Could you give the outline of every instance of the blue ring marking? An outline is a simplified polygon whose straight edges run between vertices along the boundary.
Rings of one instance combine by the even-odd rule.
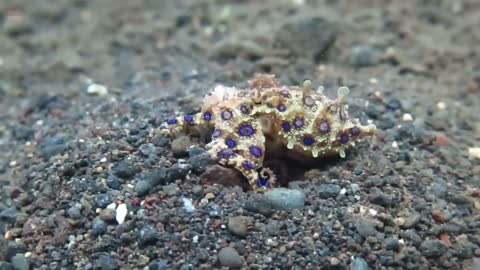
[[[305,123],[304,124],[304,119],[300,117],[296,117],[294,120],[294,124],[295,128],[299,129],[303,128],[303,127]]]
[[[249,106],[243,105],[241,107],[240,105],[240,110],[242,114],[248,114],[250,113],[250,109],[247,107]]]
[[[285,132],[289,132],[291,129],[291,124],[289,122],[285,122],[282,124],[282,128]]]
[[[268,179],[264,179],[260,177],[257,180],[257,186],[262,187],[268,187],[266,188],[270,187],[270,181],[269,183]]]
[[[253,135],[255,131],[253,127],[250,125],[243,125],[239,127],[238,131],[241,136],[251,136]]]
[[[187,124],[191,124],[190,125],[194,123],[194,116],[192,115],[186,115],[184,116],[184,120]]]
[[[286,107],[284,104],[279,104],[277,107],[278,111],[282,112],[286,111],[287,108]]]
[[[167,124],[170,125],[174,125],[178,123],[177,119],[175,118],[167,120]]]
[[[351,128],[350,131],[350,132],[352,136],[356,136],[360,135],[361,131],[360,128],[359,128],[356,126],[355,126]]]
[[[262,149],[256,146],[253,146],[253,145],[249,147],[249,150],[251,154],[255,157],[259,158],[261,157],[263,153]]]
[[[234,157],[236,153],[231,150],[225,149],[218,152],[218,157],[221,159],[227,159],[231,157]]]
[[[306,135],[303,139],[303,144],[307,146],[309,146],[313,145],[315,141],[314,138],[307,136]]]
[[[212,138],[217,138],[221,136],[222,135],[222,131],[217,129],[217,130],[214,131],[212,135]]]
[[[330,125],[328,121],[326,120],[321,120],[318,126],[318,130],[322,133],[325,134],[330,132]]]
[[[248,161],[245,161],[243,164],[243,168],[246,170],[251,170],[255,169],[255,166],[253,165],[254,164]]]
[[[221,114],[222,119],[225,120],[231,120],[229,119],[233,118],[233,113],[229,110],[225,110],[227,111],[223,111]]]
[[[227,139],[225,142],[229,149],[230,148],[234,148],[237,144],[235,140],[231,139]]]
[[[340,142],[343,143],[347,143],[349,141],[349,137],[348,134],[341,134],[340,137]]]
[[[205,112],[203,116],[203,119],[206,121],[211,121],[212,117],[212,114],[209,112]]]

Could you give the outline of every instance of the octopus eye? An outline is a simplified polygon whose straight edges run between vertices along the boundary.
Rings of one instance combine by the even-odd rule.
[[[349,141],[349,137],[348,134],[344,134],[346,133],[342,134],[341,134],[339,139],[341,143],[345,144],[346,143]]]
[[[307,146],[309,146],[313,145],[315,141],[313,137],[307,136],[306,135],[303,139],[303,144]]]
[[[177,119],[175,118],[171,119],[170,118],[167,122],[168,125],[174,125],[178,123]]]
[[[249,114],[250,112],[250,108],[246,105],[241,105],[240,108],[241,113],[244,114]]]
[[[295,128],[299,129],[303,128],[303,127],[305,123],[304,124],[304,119],[300,117],[296,117],[294,120],[294,124]]]
[[[243,125],[239,127],[238,131],[241,136],[251,136],[253,135],[255,131],[253,127],[250,125]]]
[[[234,148],[237,144],[235,140],[231,139],[227,139],[225,142],[229,149],[230,148]]]
[[[212,117],[212,114],[209,112],[205,112],[203,116],[203,119],[206,121],[211,121]]]
[[[225,120],[229,120],[233,117],[233,113],[229,110],[225,110],[227,111],[223,111],[221,114],[222,119]]]
[[[330,131],[330,125],[328,121],[326,120],[321,120],[319,123],[318,128],[319,132],[320,132],[324,134],[329,133]]]
[[[350,129],[350,133],[352,136],[356,136],[360,135],[361,131],[359,127],[355,126]]]
[[[263,153],[262,149],[258,148],[260,147],[254,146],[250,146],[249,149],[250,152],[254,157],[259,158],[261,157]]]

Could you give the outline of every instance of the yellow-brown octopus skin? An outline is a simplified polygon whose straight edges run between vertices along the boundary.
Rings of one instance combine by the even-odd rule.
[[[194,129],[213,128],[212,141],[207,145],[208,153],[221,164],[233,167],[240,171],[248,180],[250,186],[256,191],[262,191],[274,185],[275,177],[270,169],[262,167],[266,148],[272,147],[276,148],[284,146],[298,158],[313,158],[330,156],[336,154],[345,157],[345,150],[363,138],[372,136],[377,132],[374,124],[361,125],[358,119],[351,119],[348,115],[348,106],[344,102],[344,98],[349,92],[348,87],[339,87],[337,99],[333,100],[322,94],[321,87],[316,91],[312,90],[310,81],[305,81],[303,87],[281,85],[272,75],[261,74],[256,76],[250,83],[250,89],[239,89],[231,87],[218,86],[204,98],[200,113],[170,119],[160,126],[160,132],[165,135],[173,135],[179,132],[189,132]]]

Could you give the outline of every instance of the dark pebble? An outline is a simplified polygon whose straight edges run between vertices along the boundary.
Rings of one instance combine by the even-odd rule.
[[[448,248],[442,241],[435,239],[428,239],[430,240],[426,240],[421,244],[419,249],[424,256],[430,258],[434,258],[439,257],[445,253],[448,249]]]
[[[151,225],[152,224],[148,224],[139,229],[138,234],[138,240],[139,244],[143,246],[151,244],[155,244],[155,243],[158,239],[158,234],[156,229],[155,226]]]
[[[30,269],[30,265],[25,256],[21,254],[16,254],[11,260],[12,265],[15,270],[28,270]]]
[[[415,245],[413,246],[418,246],[422,242],[422,238],[414,231],[412,230],[408,230],[406,231],[400,231],[399,234],[400,237],[408,241],[410,241]]]
[[[106,208],[107,206],[113,202],[113,196],[108,193],[101,193],[103,194],[98,194],[95,199],[96,205],[100,208]]]
[[[194,157],[202,154],[207,153],[205,149],[198,147],[191,147],[187,149],[188,154],[189,158],[193,158]]]
[[[65,139],[61,136],[55,136],[51,137],[47,137],[40,145],[40,149],[42,156],[45,160],[49,160],[51,157],[64,152],[64,151],[68,149],[68,144]]]
[[[391,197],[380,190],[381,189],[376,188],[372,188],[368,198],[370,202],[384,207],[389,207],[392,205],[393,201]]]
[[[219,252],[218,257],[219,260],[221,265],[225,267],[236,268],[240,268],[243,266],[244,262],[243,258],[242,258],[234,248],[230,247],[225,247]]]
[[[301,190],[281,188],[275,188],[269,190],[265,193],[265,197],[271,202],[273,208],[280,210],[291,210],[296,209],[303,208],[305,204],[305,194]]]
[[[386,108],[392,110],[400,110],[402,108],[402,104],[401,104],[400,100],[399,100],[395,98],[390,100],[386,103]]]
[[[350,266],[350,270],[368,270],[369,268],[368,264],[364,259],[360,257],[357,257],[351,262]]]
[[[107,178],[106,182],[107,186],[115,190],[119,190],[121,187],[121,183],[118,177],[117,177],[113,175],[109,175]]]
[[[4,209],[4,210],[0,212],[0,221],[9,223],[13,223],[16,221],[17,217],[17,211],[15,207],[9,207],[11,208]]]
[[[106,253],[101,253],[95,261],[93,265],[93,269],[98,270],[115,270],[120,269],[119,265],[116,259],[114,258],[110,255]]]
[[[339,185],[333,184],[321,184],[319,188],[319,194],[318,192],[319,197],[323,199],[327,199],[332,197],[336,197],[340,192],[341,191],[341,187]]]
[[[148,270],[165,270],[169,269],[168,261],[163,259],[158,259],[160,260],[153,261],[149,266]]]
[[[254,197],[247,201],[246,201],[245,205],[245,209],[252,212],[261,214],[267,217],[272,215],[274,211],[272,208],[272,205],[270,201],[265,196],[261,195],[255,195]]]
[[[410,213],[406,218],[405,216],[405,221],[400,227],[403,229],[408,229],[412,228],[419,222],[421,217],[420,214],[416,213]]]
[[[205,152],[194,156],[189,159],[189,163],[190,163],[192,167],[192,171],[197,174],[201,174],[205,172],[207,167],[216,163],[207,152]]]
[[[15,270],[15,269],[11,263],[3,261],[0,261],[0,270]]]
[[[233,217],[229,218],[228,222],[227,227],[231,233],[232,232],[235,236],[236,235],[240,237],[245,237],[247,234],[247,230],[246,217],[242,216],[235,216],[237,217]]]
[[[107,230],[107,225],[102,219],[97,217],[97,218],[94,219],[92,223],[92,234],[95,236],[101,235],[105,233]]]
[[[386,238],[385,241],[385,245],[388,250],[399,251],[400,249],[400,243],[398,239],[392,238]]]
[[[23,254],[28,251],[27,250],[26,246],[22,243],[19,243],[10,241],[8,243],[5,256],[7,260],[11,260],[15,255],[20,253]]]
[[[357,232],[361,235],[366,238],[376,233],[375,225],[368,220],[366,219],[360,218],[355,225]]]
[[[69,217],[76,220],[76,219],[80,219],[82,217],[81,212],[79,208],[75,206],[71,207],[67,210],[67,212]]]
[[[350,55],[350,63],[353,67],[358,68],[372,66],[377,65],[380,59],[380,57],[379,52],[370,46],[363,45],[361,46],[356,46],[352,48]]]
[[[123,179],[128,179],[134,176],[136,172],[135,168],[128,162],[123,160],[114,165],[112,169],[114,175]]]
[[[17,125],[13,127],[12,132],[13,130],[13,135],[16,139],[21,140],[28,140],[32,138],[34,134],[34,130],[32,127],[23,125]]]
[[[191,165],[187,163],[176,163],[171,166],[171,167],[167,169],[167,178],[169,181],[173,181],[178,180],[178,179],[183,180],[184,178],[192,168],[192,165]]]
[[[157,168],[145,174],[140,177],[139,178],[134,188],[137,193],[142,196],[148,194],[149,191],[153,188],[158,185],[164,185],[168,183],[169,182],[167,178],[167,170],[164,166]]]

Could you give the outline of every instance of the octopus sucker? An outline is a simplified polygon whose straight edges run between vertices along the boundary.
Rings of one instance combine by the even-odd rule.
[[[362,125],[359,120],[348,115],[348,106],[345,101],[350,91],[346,86],[338,87],[336,99],[331,99],[324,95],[322,86],[317,87],[315,91],[310,80],[306,80],[301,87],[283,85],[270,74],[257,74],[250,82],[250,89],[238,89],[234,87],[216,86],[204,99],[200,113],[167,119],[160,127],[160,133],[168,136],[172,136],[180,132],[189,133],[194,130],[213,130],[211,142],[207,144],[208,153],[222,165],[233,167],[244,175],[252,189],[256,191],[263,191],[274,186],[276,182],[276,178],[272,170],[263,166],[266,151],[284,153],[280,148],[287,150],[287,156],[298,159],[319,158],[337,154],[342,158],[346,157],[346,150],[365,138],[375,136],[376,128],[374,124]]]

